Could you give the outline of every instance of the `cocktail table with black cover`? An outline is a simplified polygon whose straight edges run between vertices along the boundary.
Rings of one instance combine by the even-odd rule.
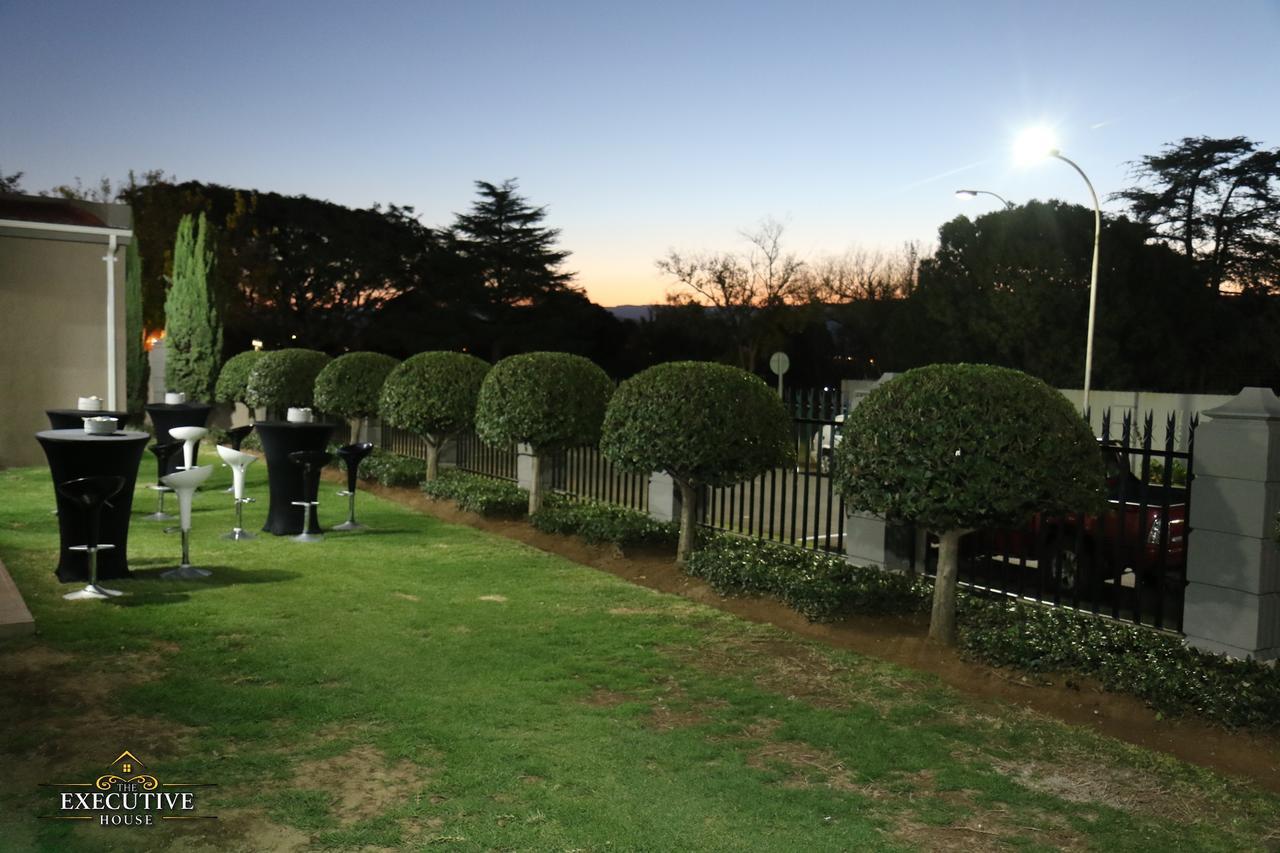
[[[291,461],[289,454],[298,451],[324,451],[334,430],[334,425],[321,423],[295,423],[279,421],[257,421],[253,424],[259,436],[267,464],[270,500],[266,521],[262,530],[277,535],[296,535],[303,532],[303,514],[292,502],[310,500],[305,488],[303,468]],[[313,506],[309,511],[310,523],[315,529],[319,527],[316,511]]]
[[[89,436],[81,429],[43,431],[36,434],[48,460],[54,485],[85,477],[106,475],[124,477],[124,487],[102,510],[100,525],[100,544],[115,544],[115,549],[100,552],[98,556],[98,579],[130,577],[127,562],[127,540],[134,487],[141,459],[150,436],[146,432],[130,431],[101,436]],[[80,507],[59,493],[57,501],[61,545],[57,576],[63,582],[88,581],[88,559],[86,553],[68,550],[71,546],[87,544],[89,519]]]
[[[83,429],[83,418],[100,416],[116,418],[119,423],[123,424],[128,418],[128,413],[122,411],[63,409],[51,409],[46,411],[52,430],[69,429]]]
[[[146,405],[145,410],[153,423],[158,441],[165,442],[170,441],[169,430],[176,427],[189,426],[205,427],[212,408],[210,404],[197,402],[178,404],[167,404],[155,403]],[[181,468],[183,457],[179,454],[171,460],[164,474],[174,473]]]

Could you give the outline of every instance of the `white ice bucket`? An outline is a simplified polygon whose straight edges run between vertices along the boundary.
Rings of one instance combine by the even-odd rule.
[[[176,405],[186,403],[186,395],[182,392],[166,392],[165,395],[164,401],[166,405]]]
[[[309,423],[313,422],[313,414],[311,409],[304,407],[300,408],[294,407],[290,407],[287,411],[287,421],[293,423]]]
[[[101,411],[103,407],[103,402],[101,398],[95,395],[87,397],[78,397],[77,409],[84,411]]]

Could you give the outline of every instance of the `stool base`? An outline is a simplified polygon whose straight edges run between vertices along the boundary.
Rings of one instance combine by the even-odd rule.
[[[257,538],[254,534],[242,528],[234,528],[231,532],[224,534],[221,538],[225,540],[233,540],[235,541],[250,540]]]
[[[368,530],[367,526],[353,520],[349,520],[333,527],[332,530],[337,531],[349,531]]]
[[[182,565],[174,569],[161,573],[160,577],[166,579],[196,579],[210,576],[212,572],[189,565]]]
[[[324,541],[324,537],[323,533],[310,533],[304,532],[304,533],[291,537],[294,542],[320,542]]]
[[[123,595],[123,592],[102,587],[96,584],[91,583],[86,585],[83,589],[70,593],[64,595],[63,598],[67,600],[100,600]]]

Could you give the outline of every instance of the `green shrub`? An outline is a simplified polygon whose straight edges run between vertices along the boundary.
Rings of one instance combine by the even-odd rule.
[[[609,543],[622,547],[667,546],[674,547],[679,539],[679,522],[658,522],[644,513],[614,505],[590,501],[545,501],[542,507],[529,518],[535,528],[544,532],[565,535],[579,535],[591,544]]]
[[[788,462],[795,455],[790,419],[778,395],[756,376],[737,368],[709,362],[671,362],[650,367],[622,383],[609,404],[600,441],[600,452],[623,469],[641,473],[664,471],[676,481],[682,497],[681,536],[676,562],[684,564],[694,548],[698,491],[702,485],[731,485]]]
[[[214,399],[218,402],[228,403],[245,402],[247,398],[247,387],[250,373],[264,353],[258,350],[251,349],[234,355],[224,363],[218,377],[215,389]]]
[[[393,369],[385,379],[379,400],[379,413],[384,421],[391,426],[407,430],[422,438],[427,445],[426,480],[433,481],[438,473],[438,451],[445,441],[474,426],[477,398],[483,381],[490,368],[489,364],[471,355],[443,351],[422,352],[410,357]]]
[[[403,487],[416,486],[423,481],[423,465],[420,459],[406,456],[375,448],[372,453],[363,460],[359,468],[360,479],[391,487]]]
[[[317,408],[326,413],[350,419],[375,417],[378,413],[380,396],[386,377],[400,363],[397,359],[380,353],[368,352],[351,352],[340,356],[325,365],[316,377],[314,389],[314,401]]]
[[[886,614],[917,612],[926,609],[933,584],[919,577],[849,564],[842,556],[728,534],[713,534],[703,546],[692,555],[686,567],[687,573],[705,580],[720,594],[772,595],[813,621],[826,621],[851,612]]]
[[[288,407],[309,407],[313,405],[316,377],[331,360],[329,356],[319,351],[293,348],[263,352],[250,371],[247,382],[246,403],[251,407],[266,407],[277,412]]]
[[[967,596],[961,605],[961,645],[968,653],[989,664],[1012,667],[1033,672],[1066,672],[1097,678],[1108,690],[1136,695],[1164,714],[1194,713],[1227,726],[1247,726],[1268,729],[1280,726],[1280,670],[1252,661],[1234,660],[1185,647],[1178,637],[1074,611],[1021,602],[983,599]]]
[[[930,637],[946,644],[954,644],[958,541],[970,529],[1021,525],[1036,512],[1063,512],[1092,509],[1101,506],[1104,480],[1102,459],[1089,427],[1064,396],[1040,380],[1016,370],[986,365],[937,364],[911,370],[874,389],[847,418],[832,463],[833,482],[851,508],[879,513],[916,524],[938,535],[940,546]]]
[[[422,485],[423,492],[430,497],[453,500],[460,509],[492,517],[519,517],[525,514],[528,502],[528,494],[514,483],[454,469],[445,469],[435,480],[425,481]]]
[[[508,357],[497,363],[484,379],[476,404],[476,432],[482,440],[491,445],[504,446],[514,443],[527,443],[534,451],[532,479],[535,487],[530,490],[528,512],[532,514],[539,510],[542,498],[541,457],[555,451],[597,444],[606,407],[614,388],[613,382],[602,369],[586,358],[563,352],[533,352]]]

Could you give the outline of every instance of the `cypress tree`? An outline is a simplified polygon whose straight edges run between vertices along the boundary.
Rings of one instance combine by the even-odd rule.
[[[189,400],[208,400],[212,398],[221,364],[223,337],[221,312],[211,286],[215,255],[212,245],[213,240],[205,216],[202,212],[194,223],[190,215],[184,215],[178,227],[174,251],[172,282],[165,304],[166,324],[166,387],[170,390],[185,392]]]
[[[150,368],[148,356],[144,346],[144,332],[142,318],[142,283],[141,260],[138,240],[129,242],[126,252],[126,277],[125,281],[126,389],[127,410],[131,420],[141,422],[147,397],[147,388],[150,376]]]

